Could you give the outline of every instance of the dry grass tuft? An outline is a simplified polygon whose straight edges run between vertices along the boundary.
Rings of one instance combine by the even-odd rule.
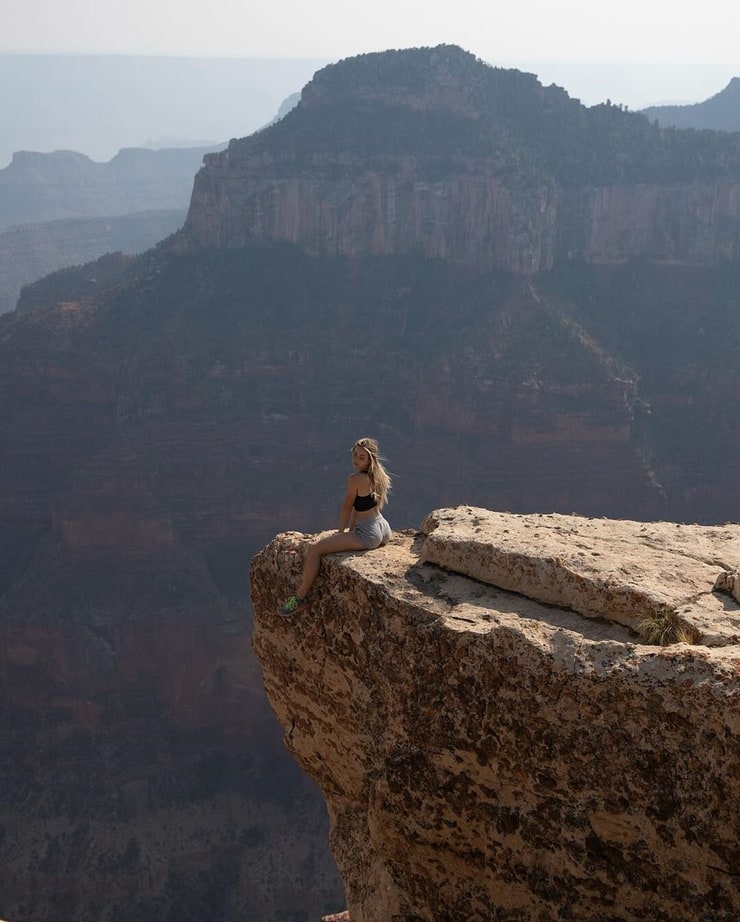
[[[665,646],[676,643],[695,644],[699,642],[700,636],[697,630],[682,620],[676,611],[671,609],[666,609],[659,612],[655,612],[642,619],[639,626],[639,633],[644,642],[648,644]]]

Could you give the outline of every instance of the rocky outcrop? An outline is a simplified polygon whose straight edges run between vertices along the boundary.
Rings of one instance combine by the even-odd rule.
[[[721,588],[731,595],[736,592],[736,570],[740,556],[740,525],[706,527],[694,525],[585,519],[557,515],[520,517],[512,529],[510,515],[464,507],[432,513],[421,526],[426,536],[422,556],[431,563],[542,602],[572,609],[587,617],[602,618],[625,625],[640,635],[651,635],[663,624],[669,637],[707,646],[740,645],[740,610],[714,591]]]
[[[254,643],[270,703],[284,728],[286,745],[325,794],[332,822],[332,845],[344,882],[352,922],[403,920],[637,920],[729,922],[740,913],[738,836],[740,695],[740,645],[729,636],[721,647],[681,642],[656,647],[625,624],[624,605],[633,604],[640,616],[649,600],[682,604],[687,593],[711,594],[711,572],[738,565],[740,525],[705,528],[667,523],[638,524],[555,516],[514,516],[465,507],[432,513],[421,534],[398,532],[388,546],[373,552],[326,557],[308,609],[288,620],[275,615],[277,600],[298,573],[307,536],[291,533],[279,536],[253,560]],[[736,624],[740,606],[726,595],[718,603]],[[476,578],[446,568],[464,565]]]
[[[740,570],[736,569],[733,571],[723,571],[719,573],[715,582],[714,587],[717,591],[723,592],[729,595],[740,603]]]
[[[492,69],[456,47],[442,47],[364,56],[325,68],[304,88],[299,106],[277,125],[208,157],[196,178],[187,225],[189,244],[196,247],[240,247],[252,243],[292,242],[313,255],[358,257],[420,254],[486,270],[502,268],[525,276],[550,270],[559,261],[581,260],[592,263],[622,262],[636,257],[685,265],[711,265],[740,257],[740,163],[736,146],[730,139],[664,136],[640,116],[609,106],[587,110],[556,87],[543,88],[531,75]]]

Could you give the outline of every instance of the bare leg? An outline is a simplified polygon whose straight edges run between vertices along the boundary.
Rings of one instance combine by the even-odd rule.
[[[337,532],[312,543],[309,547],[304,560],[301,584],[296,593],[300,599],[304,599],[318,576],[322,556],[329,553],[334,553],[351,550],[365,550],[364,546],[352,532]]]

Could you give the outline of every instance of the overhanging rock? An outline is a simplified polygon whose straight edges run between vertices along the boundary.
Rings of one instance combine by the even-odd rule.
[[[325,558],[310,606],[289,620],[276,616],[276,604],[297,579],[307,536],[290,533],[276,538],[253,561],[254,641],[269,700],[286,733],[286,745],[324,792],[332,824],[332,846],[344,883],[352,922],[403,920],[643,920],[725,922],[740,917],[740,824],[740,646],[678,643],[662,647],[644,643],[630,626],[608,618],[607,605],[585,617],[569,607],[514,592],[444,569],[424,558],[435,554],[458,567],[468,531],[482,548],[487,534],[508,532],[511,548],[523,549],[523,517],[485,515],[469,509],[437,512],[424,524],[428,534],[397,533],[385,549]],[[612,575],[645,558],[655,562],[684,557],[701,577],[712,568],[697,532],[674,526],[646,526],[645,538],[628,537],[625,523],[547,517],[539,524],[541,545],[563,560],[592,548],[580,526],[602,536],[622,534],[622,551],[612,553]],[[661,605],[683,604],[677,583],[668,577],[662,586],[656,572],[655,585],[623,580]],[[727,548],[738,546],[731,527],[716,531]],[[532,595],[551,593],[530,574]],[[551,546],[556,523],[562,539],[557,555]],[[442,528],[448,528],[449,557],[443,557]],[[729,549],[716,566],[733,562]],[[724,594],[730,618],[735,600]],[[451,525],[456,515],[471,528]],[[543,580],[557,570],[543,567]]]

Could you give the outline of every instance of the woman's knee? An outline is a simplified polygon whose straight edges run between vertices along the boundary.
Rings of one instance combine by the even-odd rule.
[[[311,561],[315,561],[320,559],[322,555],[322,551],[319,542],[314,542],[308,546],[307,551],[306,549],[305,559]]]
[[[308,557],[315,561],[319,560],[325,555],[332,552],[336,541],[336,535],[333,535],[328,538],[325,537],[312,542],[309,546],[306,553]]]

